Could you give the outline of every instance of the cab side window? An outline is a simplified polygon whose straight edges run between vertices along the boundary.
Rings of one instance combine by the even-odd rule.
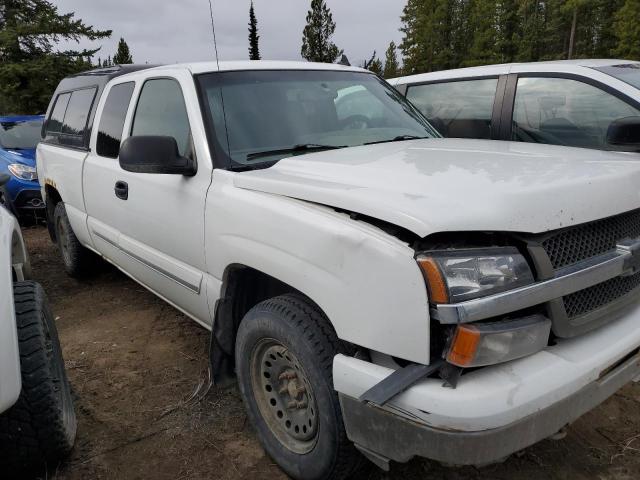
[[[112,86],[108,95],[101,115],[97,138],[96,153],[100,156],[112,158],[118,158],[126,115],[133,92],[135,84],[133,81]]]
[[[88,120],[94,100],[96,92],[96,87],[76,90],[58,95],[54,106],[45,126],[45,141],[52,143],[75,148],[86,149],[88,146]]]
[[[640,111],[617,97],[595,86],[576,80],[565,78],[545,78],[526,77],[518,79],[513,112],[512,139],[518,141],[542,143],[600,149],[608,149],[606,138],[608,127],[613,121],[626,117],[640,115]]]
[[[64,117],[71,94],[69,93],[65,93],[58,96],[55,103],[50,116],[46,123],[46,131],[47,135],[61,132]]]
[[[94,87],[89,89],[85,89],[73,91],[66,110],[62,127],[62,133],[70,136],[83,137],[86,132],[87,122],[94,98],[96,90]]]
[[[409,86],[405,97],[414,104],[428,119],[433,126],[445,137],[490,139],[493,108],[498,80],[497,78],[455,81]]]
[[[152,79],[144,82],[137,104],[131,132],[132,136],[152,135],[157,136],[169,136],[175,138],[181,156],[192,156],[192,145],[190,129],[186,107],[181,89],[177,81],[170,79]]]

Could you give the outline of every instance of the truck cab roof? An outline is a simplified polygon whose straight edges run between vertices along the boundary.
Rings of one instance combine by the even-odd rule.
[[[159,65],[139,64],[130,64],[126,65],[116,65],[108,67],[94,69],[77,73],[66,77],[61,81],[55,91],[54,96],[60,92],[77,89],[87,86],[97,86],[104,87],[108,81],[119,76],[129,73],[158,66]]]
[[[205,73],[236,71],[284,70],[334,71],[346,71],[372,73],[362,68],[348,65],[301,61],[282,61],[260,60],[255,61],[249,60],[237,60],[235,61],[212,61],[190,62],[153,66],[153,70],[174,70],[178,69],[187,70],[194,75]],[[120,73],[120,75],[133,72],[140,69],[133,69],[126,72]]]
[[[95,113],[100,97],[105,86],[110,80],[119,76],[129,73],[155,67],[157,65],[141,64],[131,64],[127,65],[117,65],[80,72],[66,77],[60,81],[52,97],[46,112],[45,118],[49,118],[54,104],[60,93],[94,87],[96,92],[88,118],[86,129],[87,137],[91,130]]]

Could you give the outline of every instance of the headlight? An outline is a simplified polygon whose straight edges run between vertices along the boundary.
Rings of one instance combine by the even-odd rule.
[[[532,273],[524,257],[513,247],[483,248],[452,250],[446,250],[426,252],[418,256],[417,260],[423,272],[429,291],[430,301],[434,303],[456,303],[501,292],[526,285],[535,282]]]
[[[25,180],[37,180],[37,175],[36,168],[27,165],[19,164],[11,164],[7,167],[11,174],[20,179]]]

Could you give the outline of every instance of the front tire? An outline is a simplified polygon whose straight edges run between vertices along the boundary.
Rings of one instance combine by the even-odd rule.
[[[64,203],[61,201],[57,203],[54,212],[54,227],[56,235],[57,246],[63,261],[65,270],[69,276],[76,278],[84,276],[89,269],[92,259],[92,253],[81,244],[73,231],[67,215]]]
[[[51,313],[46,296],[41,286],[33,281],[14,283],[14,296],[19,347],[21,360],[22,390],[17,403],[0,416],[0,470],[21,474],[43,468],[48,464],[53,464],[69,454],[75,441],[77,422],[54,319]]]
[[[287,474],[296,479],[343,479],[349,476],[359,464],[359,454],[346,436],[338,396],[333,388],[332,365],[334,356],[343,350],[328,320],[313,303],[297,295],[283,295],[260,303],[250,310],[241,322],[237,335],[235,354],[239,387],[250,419],[265,450]]]

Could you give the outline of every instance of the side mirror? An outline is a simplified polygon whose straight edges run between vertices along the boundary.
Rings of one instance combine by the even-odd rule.
[[[197,167],[194,160],[180,155],[175,138],[168,136],[133,136],[127,138],[121,145],[119,153],[119,164],[123,170],[138,173],[175,174],[190,176],[196,175]]]
[[[606,140],[608,144],[616,148],[616,150],[640,152],[640,116],[629,116],[613,121],[609,126],[607,131]]]
[[[11,178],[9,174],[4,173],[0,173],[0,187],[4,186],[10,179]]]

